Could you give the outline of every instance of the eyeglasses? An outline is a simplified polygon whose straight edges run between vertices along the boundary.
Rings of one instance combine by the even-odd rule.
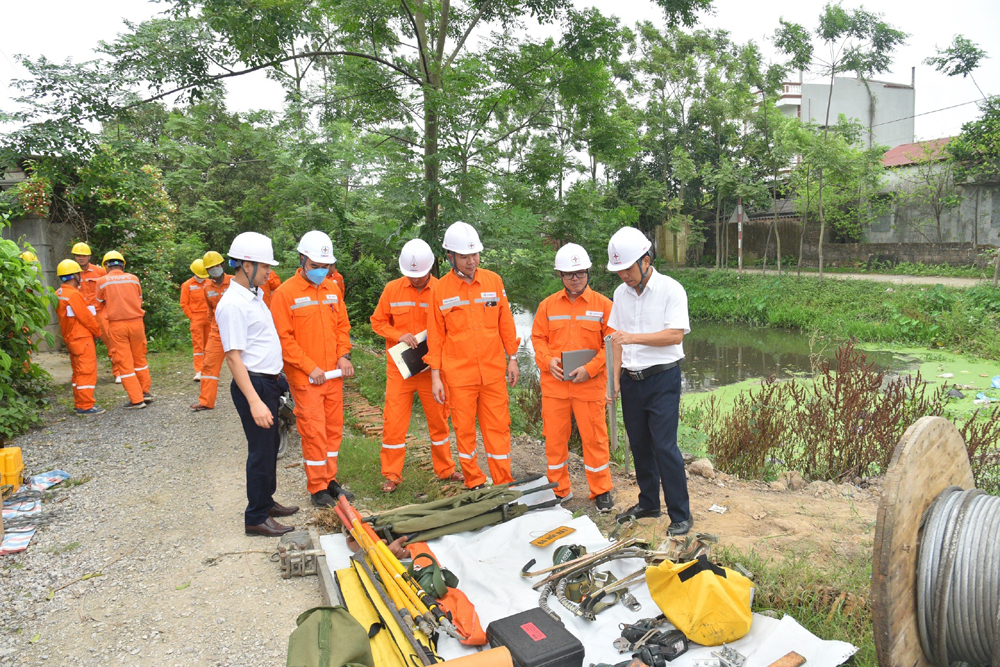
[[[561,277],[566,280],[583,279],[589,276],[587,271],[581,271],[579,272],[567,273],[565,272],[561,273]]]

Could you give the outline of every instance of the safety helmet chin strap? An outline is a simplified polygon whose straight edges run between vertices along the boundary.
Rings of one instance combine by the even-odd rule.
[[[645,287],[645,282],[647,277],[652,269],[652,259],[648,251],[643,256],[639,258],[638,263],[640,270],[640,281],[636,288],[637,294],[641,294]],[[645,271],[642,267],[642,258],[649,256],[651,261],[649,267]]]
[[[243,263],[249,260],[243,260],[240,265],[240,269],[248,280],[249,284],[249,288],[256,296],[258,288],[254,283],[255,278],[257,274],[259,267],[259,262],[251,262],[254,268],[252,274],[248,277],[244,267]]]
[[[459,276],[463,278],[473,279],[474,275],[470,276],[458,269],[454,260],[455,251],[449,251],[446,253],[446,257],[453,271]]]

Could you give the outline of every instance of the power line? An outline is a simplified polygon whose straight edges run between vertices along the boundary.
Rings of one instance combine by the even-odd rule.
[[[902,121],[925,115],[956,108],[980,102],[982,100],[976,100],[934,110],[896,119],[872,125],[871,127],[875,127]]]

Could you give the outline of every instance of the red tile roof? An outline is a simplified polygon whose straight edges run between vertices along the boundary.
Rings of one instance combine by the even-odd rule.
[[[943,148],[951,141],[952,137],[900,145],[886,152],[882,159],[883,167],[895,167],[909,165],[928,157],[934,160],[941,160],[945,159]]]

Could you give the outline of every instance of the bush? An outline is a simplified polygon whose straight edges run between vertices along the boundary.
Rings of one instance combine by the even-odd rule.
[[[383,264],[371,255],[362,255],[344,274],[347,309],[352,324],[367,324],[371,315],[375,310],[381,295],[389,278],[388,274]]]
[[[0,239],[0,316],[0,445],[41,422],[42,395],[47,386],[48,374],[37,365],[31,362],[31,353],[36,350],[36,341],[43,338],[50,345],[54,344],[54,337],[43,329],[49,322],[49,307],[56,304],[51,289],[41,283],[36,267],[20,259],[21,248],[13,241]]]

